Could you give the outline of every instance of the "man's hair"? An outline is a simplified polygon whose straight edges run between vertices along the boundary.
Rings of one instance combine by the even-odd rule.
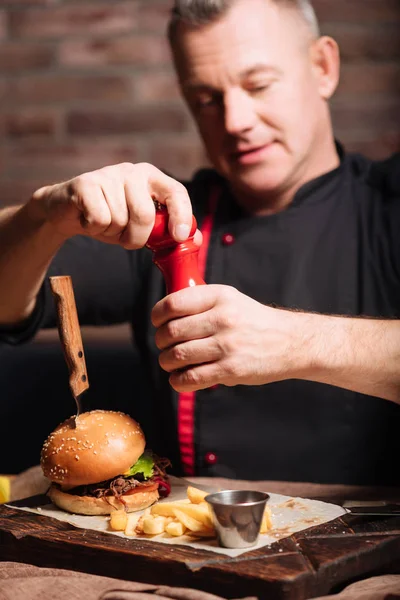
[[[193,26],[201,26],[213,22],[226,13],[229,9],[237,0],[175,0],[172,10],[168,30],[168,36],[171,43],[174,37],[176,26],[180,21]],[[313,7],[310,0],[270,0],[275,4],[296,10],[305,23],[308,27],[313,36],[317,38],[320,34],[318,21]]]

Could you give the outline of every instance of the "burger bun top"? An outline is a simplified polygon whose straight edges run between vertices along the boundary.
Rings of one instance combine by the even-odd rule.
[[[59,484],[65,490],[82,485],[92,484],[111,479],[126,472],[139,458],[143,454],[145,447],[145,438],[142,430],[137,422],[129,416],[120,412],[96,410],[80,414],[77,418],[73,417],[60,424],[48,437],[43,446],[41,454],[41,465],[44,475],[53,482]]]

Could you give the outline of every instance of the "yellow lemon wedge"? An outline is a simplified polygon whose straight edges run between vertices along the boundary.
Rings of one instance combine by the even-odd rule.
[[[0,476],[0,504],[7,502],[10,500],[10,480],[8,477]]]

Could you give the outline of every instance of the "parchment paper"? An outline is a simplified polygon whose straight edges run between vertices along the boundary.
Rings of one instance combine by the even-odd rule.
[[[13,504],[7,504],[12,508],[54,518],[80,528],[95,530],[130,539],[133,545],[136,540],[149,540],[155,543],[159,543],[192,547],[226,555],[232,557],[236,557],[253,550],[269,545],[294,533],[332,520],[347,513],[341,506],[319,501],[270,493],[270,499],[268,503],[272,512],[273,529],[266,534],[260,535],[257,544],[251,548],[241,549],[230,549],[219,547],[217,539],[195,539],[187,535],[177,537],[171,537],[166,534],[151,536],[146,535],[131,537],[119,532],[112,531],[109,527],[109,516],[91,516],[73,515],[61,510],[50,503],[33,507],[23,506],[23,501],[17,506]],[[164,501],[168,502],[186,498],[187,482],[171,477],[172,489],[170,496]],[[218,491],[218,489],[207,487],[207,491]]]

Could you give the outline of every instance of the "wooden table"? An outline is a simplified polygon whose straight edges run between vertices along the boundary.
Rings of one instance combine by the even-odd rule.
[[[329,523],[300,532],[267,547],[247,553],[235,559],[209,552],[186,547],[158,545],[148,541],[130,540],[94,531],[77,529],[63,522],[2,506],[0,510],[0,560],[18,561],[42,566],[63,568],[136,581],[197,588],[230,598],[252,595],[277,600],[300,600],[337,591],[345,584],[374,575],[389,573],[400,573],[400,517],[359,517],[347,515]]]

